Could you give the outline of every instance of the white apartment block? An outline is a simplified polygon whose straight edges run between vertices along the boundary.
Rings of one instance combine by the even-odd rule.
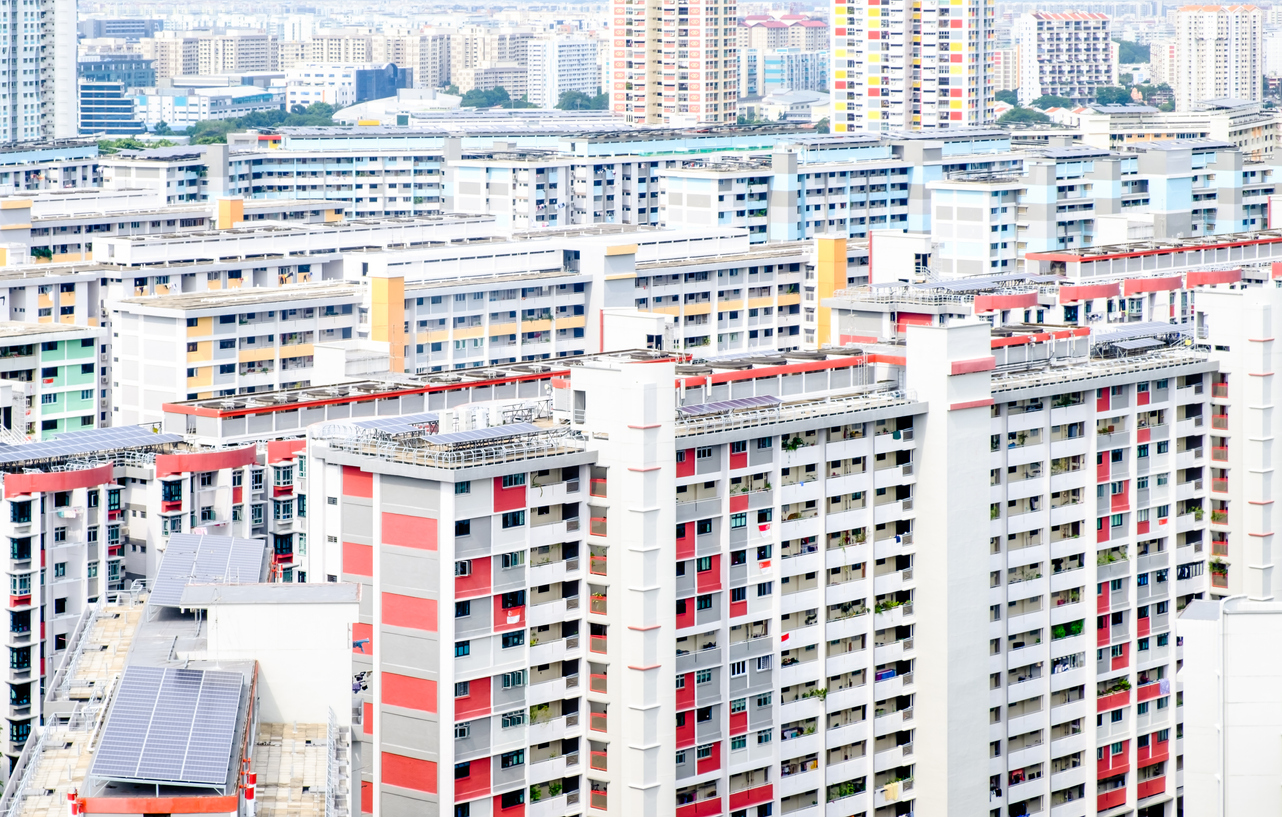
[[[3,10],[6,20],[0,39],[8,58],[0,70],[0,143],[16,143],[71,138],[77,134],[77,35],[76,5],[74,0],[40,0],[34,3],[6,0]]]
[[[1176,74],[1177,58],[1177,39],[1154,39],[1150,44],[1150,64],[1151,80],[1154,85],[1166,84],[1174,87],[1173,81]]]
[[[1020,102],[1026,105],[1043,95],[1063,96],[1082,106],[1094,101],[1099,87],[1116,85],[1117,79],[1111,34],[1111,21],[1107,15],[1095,12],[1035,12],[1023,14],[1015,25],[1019,52],[1019,70],[1018,85]]]
[[[632,124],[687,126],[698,124],[732,124],[737,120],[736,101],[740,95],[738,87],[738,39],[735,6],[727,0],[679,7],[676,15],[668,14],[663,3],[651,0],[636,4],[615,0],[611,5],[613,60],[610,70],[611,109]]]
[[[750,48],[761,50],[779,48],[788,48],[803,51],[819,51],[828,47],[830,32],[826,20],[809,18],[802,15],[788,14],[775,19],[767,15],[749,15],[743,19],[737,30],[739,50]]]
[[[1261,100],[1264,69],[1264,16],[1261,8],[1251,5],[1211,6],[1190,5],[1180,8],[1176,15],[1176,63],[1173,76],[1167,80],[1174,90],[1176,111],[1193,110],[1198,102],[1223,99]]]
[[[992,37],[995,8],[991,0],[968,0],[958,5],[938,5],[907,0],[886,0],[885,5],[841,4],[833,5],[833,47],[832,122],[834,132],[859,131],[879,132],[979,126],[993,121],[994,88],[990,82]]]
[[[550,37],[531,40],[527,45],[527,63],[526,97],[529,102],[544,108],[554,108],[564,92],[572,90],[595,97],[601,88],[598,64],[598,41],[594,39],[565,37]]]
[[[1009,90],[1017,90],[1020,85],[1020,70],[1019,66],[1020,54],[1020,47],[1017,45],[1011,48],[994,49],[992,59],[993,81],[994,91]]]
[[[739,86],[741,97],[764,96],[777,91],[801,91],[812,90],[827,93],[830,80],[830,56],[826,47],[816,51],[807,51],[791,48],[774,48],[762,49],[741,47],[739,53]]]

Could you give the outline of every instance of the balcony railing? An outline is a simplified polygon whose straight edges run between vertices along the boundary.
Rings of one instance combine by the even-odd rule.
[[[590,761],[589,765],[592,770],[601,771],[608,771],[608,766],[607,753],[594,751],[590,753]],[[602,793],[602,806],[596,806],[596,799],[598,792],[593,792],[593,807],[604,808],[604,796]]]
[[[607,732],[608,719],[606,713],[598,713],[594,712],[590,713],[589,724],[589,730],[599,732]]]
[[[603,655],[607,653],[607,636],[593,635],[589,637],[589,651],[593,653]]]
[[[604,674],[590,674],[589,691],[602,694],[608,693],[608,676]]]

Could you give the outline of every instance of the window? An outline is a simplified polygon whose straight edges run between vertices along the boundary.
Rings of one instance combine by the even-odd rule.
[[[746,602],[746,586],[742,587],[732,588],[730,592],[730,600],[732,603],[739,602]]]
[[[735,441],[730,444],[730,454],[739,454],[746,453],[747,449],[747,441]]]
[[[1160,455],[1168,453],[1169,449],[1169,441],[1159,441],[1156,445],[1156,453]]]
[[[730,713],[733,714],[741,713],[746,711],[746,698],[738,698],[740,699],[735,699],[730,702]]]
[[[706,572],[711,570],[711,557],[701,557],[696,560],[696,572]]]
[[[525,723],[525,714],[524,710],[519,710],[506,713],[501,716],[501,727],[506,729],[516,727]]]
[[[767,693],[757,696],[756,701],[756,705],[758,708],[770,706],[772,702],[772,693]]]
[[[525,525],[525,510],[507,512],[502,515],[502,529],[508,529]]]
[[[502,674],[502,685],[504,689],[523,687],[526,685],[526,670],[519,670],[517,671]]]
[[[455,763],[454,772],[454,780],[467,779],[470,775],[470,762]]]
[[[771,595],[773,591],[773,582],[765,582],[757,584],[757,596],[760,597]]]
[[[510,591],[502,594],[500,598],[502,609],[511,609],[525,606],[525,590],[518,591]]]
[[[757,731],[757,741],[758,745],[770,744],[772,740],[772,730],[768,729]]]
[[[706,610],[712,608],[712,598],[711,594],[706,594],[697,596],[696,601],[696,610]]]
[[[711,458],[713,454],[713,447],[700,447],[696,449],[696,459],[702,459]]]
[[[516,750],[510,752],[502,753],[500,757],[501,761],[501,768],[506,769],[524,764],[524,750]]]
[[[461,723],[454,726],[454,736],[455,740],[466,739],[470,736],[470,724],[466,723]]]
[[[712,673],[710,669],[696,671],[696,684],[700,685],[710,683],[712,679]]]
[[[746,735],[739,735],[731,738],[730,747],[730,751],[736,751],[746,749],[747,742],[746,739]]]
[[[506,809],[513,808],[524,803],[524,789],[520,789],[508,792],[501,795],[500,800],[501,809]]]
[[[696,524],[696,531],[697,535],[704,535],[711,534],[713,529],[713,523],[711,519],[699,520]]]
[[[731,663],[730,670],[730,675],[732,678],[746,675],[746,661],[736,661]]]
[[[675,688],[679,690],[685,688],[686,684],[686,676],[683,674],[676,676],[675,683]]]
[[[470,601],[457,601],[455,604],[455,618],[462,618],[470,616]]]
[[[459,641],[455,643],[455,658],[470,656],[470,641]]]
[[[733,513],[730,518],[730,526],[732,530],[747,527],[747,512]]]
[[[771,655],[764,656],[757,657],[757,671],[767,671],[771,669],[773,656]],[[813,647],[809,647],[806,649],[813,649]]]
[[[696,747],[696,758],[699,760],[710,758],[712,753],[712,744],[707,744]]]
[[[1110,712],[1110,717],[1111,723],[1119,723],[1123,720],[1124,716],[1124,709],[1118,709]]]
[[[470,576],[472,572],[472,564],[471,560],[464,560],[455,562],[455,577],[463,577]]]
[[[502,634],[502,649],[507,649],[523,645],[525,640],[525,630],[521,630]]]
[[[686,751],[679,751],[675,753],[675,765],[683,765],[686,761]]]
[[[454,686],[454,698],[469,697],[470,695],[470,683],[466,681],[461,682],[456,682]]]
[[[759,450],[772,448],[773,438],[770,437],[757,438],[757,449]]]
[[[462,481],[464,482],[455,483],[454,492],[457,495],[470,493],[470,481]]]
[[[517,551],[515,552],[505,553],[501,555],[501,564],[503,569],[510,569],[519,567],[525,564],[526,551]]]
[[[502,478],[502,488],[506,489],[515,487],[524,486],[526,483],[526,473],[507,475]]]
[[[686,460],[686,450],[678,450],[676,453],[676,463],[684,463]]]

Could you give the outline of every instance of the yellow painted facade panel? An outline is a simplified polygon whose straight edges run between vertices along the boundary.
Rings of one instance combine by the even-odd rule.
[[[754,308],[773,307],[775,303],[774,299],[770,297],[762,297],[749,299],[748,304],[748,308]]]
[[[656,314],[673,315],[680,315],[680,306],[660,306],[658,307],[652,307],[649,311]]]
[[[801,295],[800,293],[792,293],[790,294],[779,294],[777,302],[779,306],[785,306],[796,305],[800,303]]]
[[[187,326],[187,337],[209,336],[213,334],[213,319],[211,315],[210,317],[202,317],[197,319],[197,326]]]
[[[254,348],[239,350],[238,359],[239,362],[255,362],[267,360],[275,360],[276,356],[276,349],[273,347]]]
[[[33,205],[32,199],[13,198],[9,199],[0,200],[0,210],[23,209],[30,209]]]
[[[638,248],[638,244],[627,244],[625,245],[617,245],[606,248],[606,256],[613,256],[635,254]]]
[[[688,316],[691,315],[705,315],[711,313],[712,307],[712,303],[692,303],[684,305],[684,314]]]
[[[197,350],[187,352],[187,359],[188,363],[199,362],[206,362],[212,360],[212,349],[213,351],[212,341],[196,342]]]
[[[822,237],[817,239],[817,263],[816,267],[817,279],[817,340],[819,344],[831,343],[832,339],[831,309],[823,306],[823,300],[832,297],[837,290],[845,288],[847,277],[847,242],[845,238],[828,238]]]
[[[487,330],[481,326],[475,327],[462,327],[454,329],[452,337],[456,340],[471,339],[479,338],[484,336]]]
[[[743,298],[738,300],[719,300],[717,306],[718,310],[739,310],[744,308],[744,302]]]
[[[497,335],[509,335],[516,334],[519,330],[519,325],[516,323],[504,323],[502,324],[491,324],[488,329],[488,333],[492,336]]]
[[[217,229],[226,230],[244,222],[244,201],[240,198],[219,198],[218,203]]]
[[[580,315],[578,316],[570,316],[556,319],[556,327],[559,329],[585,328],[585,316]]]
[[[389,343],[390,369],[394,372],[402,372],[404,368],[404,347],[405,341],[404,318],[404,277],[389,278],[377,277],[372,279],[371,294],[371,340]]]
[[[304,357],[314,355],[314,349],[313,344],[304,344],[285,345],[280,348],[280,356],[282,359],[294,357]]]
[[[527,320],[522,322],[521,327],[523,332],[542,331],[548,331],[552,329],[552,320]]]

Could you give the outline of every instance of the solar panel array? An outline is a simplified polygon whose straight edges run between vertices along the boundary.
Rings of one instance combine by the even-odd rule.
[[[243,676],[235,672],[137,666],[129,666],[125,670],[89,774],[97,778],[165,784],[220,785],[227,783],[239,713]]]
[[[179,607],[183,590],[190,582],[258,583],[262,576],[262,567],[266,552],[265,542],[261,540],[194,534],[175,534],[170,537],[150,595],[150,601],[160,606]]]
[[[149,426],[119,426],[62,433],[53,440],[14,445],[0,445],[0,464],[4,464],[29,460],[73,456],[140,446],[164,444],[183,441],[182,434],[154,433]]]
[[[360,428],[374,430],[393,435],[410,433],[421,430],[421,426],[438,421],[438,415],[433,412],[420,413],[352,420],[350,424]]]
[[[433,435],[425,438],[425,441],[434,445],[446,445],[473,442],[480,442],[541,432],[545,429],[531,423],[515,423],[504,425],[453,433]]]
[[[1118,341],[1144,337],[1150,337],[1173,334],[1191,334],[1194,326],[1190,323],[1175,324],[1158,321],[1152,321],[1093,328],[1092,341],[1097,344],[1102,343],[1114,343]]]
[[[763,395],[718,402],[691,405],[678,407],[678,411],[686,415],[697,416],[729,412],[740,409],[757,408],[779,405],[783,401],[776,396]]]

